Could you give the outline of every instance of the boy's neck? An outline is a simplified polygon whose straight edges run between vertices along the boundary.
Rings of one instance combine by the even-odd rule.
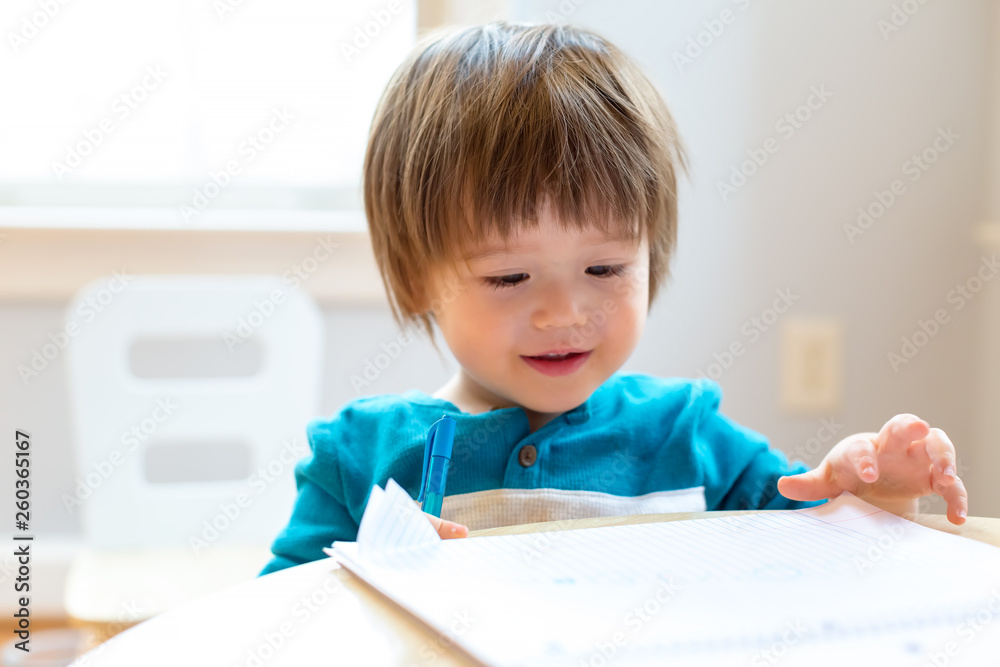
[[[478,414],[499,408],[511,407],[514,405],[508,402],[501,405],[499,402],[480,395],[466,381],[463,374],[459,372],[433,394],[434,397],[451,402],[464,412],[471,414]]]
[[[444,385],[433,394],[434,397],[451,402],[462,411],[471,414],[479,414],[496,409],[511,407],[521,407],[528,419],[530,432],[535,432],[549,422],[558,417],[560,413],[539,413],[525,408],[512,402],[494,397],[483,396],[477,393],[460,371]]]

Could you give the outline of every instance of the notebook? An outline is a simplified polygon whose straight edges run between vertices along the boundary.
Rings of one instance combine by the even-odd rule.
[[[529,665],[588,667],[677,664],[703,666],[888,665],[892,666],[1000,665],[1000,548],[920,526],[868,504],[849,493],[815,508],[705,519],[442,541],[418,506],[393,479],[384,489],[374,486],[355,542],[334,542],[327,554],[432,629],[438,641],[453,646],[478,665]]]

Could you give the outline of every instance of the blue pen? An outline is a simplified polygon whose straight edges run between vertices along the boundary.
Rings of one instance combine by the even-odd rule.
[[[421,507],[423,511],[439,518],[445,490],[448,469],[452,453],[455,429],[455,419],[445,415],[430,427],[425,447],[421,485],[417,501],[422,503]]]

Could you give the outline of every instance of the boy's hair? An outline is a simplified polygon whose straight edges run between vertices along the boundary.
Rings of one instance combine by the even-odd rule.
[[[419,321],[434,342],[427,289],[428,267],[460,260],[469,240],[508,239],[522,227],[537,226],[537,213],[547,198],[563,228],[598,229],[639,241],[643,232],[649,241],[649,304],[668,273],[668,263],[675,244],[677,217],[676,172],[686,168],[684,151],[670,113],[656,89],[632,61],[607,40],[588,30],[562,25],[495,23],[427,35],[394,73],[377,106],[369,136],[363,175],[365,208],[374,252],[397,324],[404,328]]]

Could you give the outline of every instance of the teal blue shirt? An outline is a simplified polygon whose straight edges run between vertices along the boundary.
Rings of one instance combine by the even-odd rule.
[[[336,540],[353,542],[372,486],[392,478],[414,498],[418,497],[424,444],[429,427],[445,413],[457,420],[454,447],[441,517],[476,528],[593,516],[711,510],[796,509],[820,504],[788,500],[776,492],[777,478],[809,470],[802,462],[791,466],[783,453],[768,446],[767,439],[718,413],[722,390],[711,380],[666,379],[642,374],[615,373],[582,404],[530,433],[527,415],[519,406],[471,415],[451,403],[413,389],[401,395],[378,395],[350,401],[333,418],[310,421],[307,432],[311,453],[295,465],[295,476],[298,495],[289,523],[272,545],[273,557],[261,574],[325,557],[321,549]]]

